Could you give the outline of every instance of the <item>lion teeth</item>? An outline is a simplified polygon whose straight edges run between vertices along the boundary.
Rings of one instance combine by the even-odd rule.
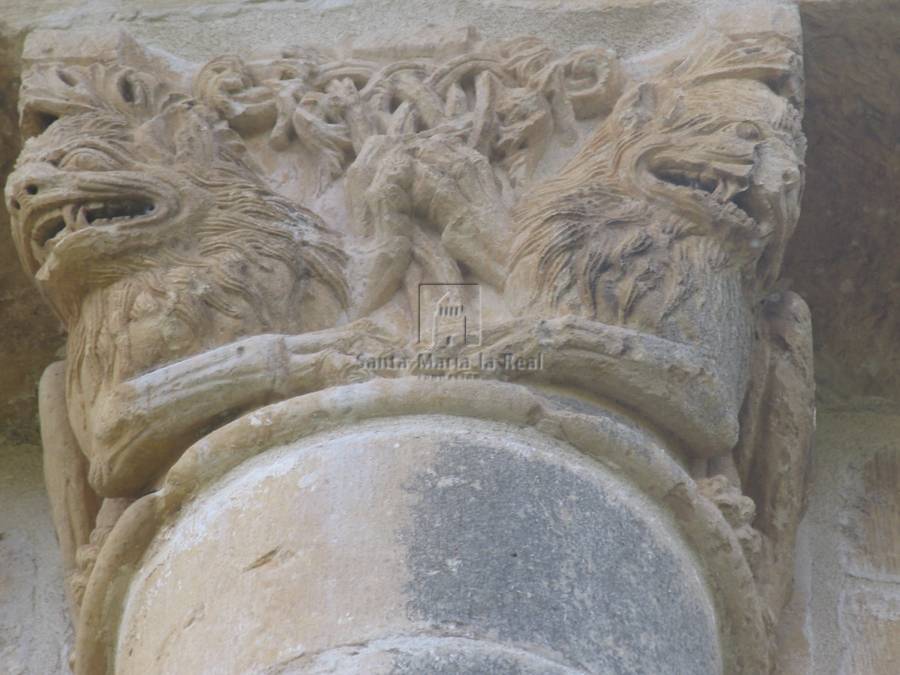
[[[85,206],[86,218],[89,225],[99,226],[122,222],[150,214],[154,211],[155,205],[151,202],[130,199],[118,201],[91,203]]]
[[[67,229],[74,230],[77,222],[79,206],[75,204],[70,204],[62,208],[62,215],[66,228]]]
[[[82,205],[78,208],[77,215],[77,225],[79,229],[89,226],[87,215],[87,211],[86,206]]]

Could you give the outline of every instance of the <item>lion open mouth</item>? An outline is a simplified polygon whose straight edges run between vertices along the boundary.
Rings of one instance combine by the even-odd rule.
[[[707,166],[701,168],[686,164],[661,161],[650,166],[650,172],[656,180],[678,190],[691,193],[693,198],[702,202],[711,208],[721,210],[724,216],[743,224],[751,224],[756,222],[755,210],[751,202],[746,178],[739,175],[731,175],[730,172],[711,169]]]
[[[32,234],[32,240],[38,250],[45,257],[65,236],[90,227],[103,227],[117,224],[144,217],[153,213],[156,207],[152,201],[140,198],[127,198],[123,199],[68,204],[49,213],[35,227]]]

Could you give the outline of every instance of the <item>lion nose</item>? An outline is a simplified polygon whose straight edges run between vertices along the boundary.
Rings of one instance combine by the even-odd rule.
[[[8,178],[5,191],[6,195],[6,204],[10,213],[14,215],[19,211],[24,210],[42,194],[50,189],[54,181],[55,168],[49,165],[35,165],[24,167],[12,173]]]

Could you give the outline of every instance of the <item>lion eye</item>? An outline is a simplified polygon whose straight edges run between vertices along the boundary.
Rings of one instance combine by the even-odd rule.
[[[751,122],[745,121],[737,124],[736,131],[737,135],[742,139],[749,141],[758,141],[762,139],[763,135],[759,126]]]
[[[60,168],[79,170],[94,171],[111,170],[117,168],[116,163],[107,155],[98,151],[90,149],[78,149],[67,154],[60,163]]]

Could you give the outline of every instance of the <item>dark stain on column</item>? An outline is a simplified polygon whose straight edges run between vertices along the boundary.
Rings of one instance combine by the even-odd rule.
[[[603,485],[554,462],[474,443],[448,442],[443,445],[435,464],[423,467],[407,488],[413,494],[412,523],[402,534],[411,580],[407,588],[410,619],[426,623],[439,634],[465,636],[511,645],[580,671],[610,673],[712,673],[718,670],[717,640],[710,610],[685,564],[631,506],[603,490]],[[408,665],[436,673],[432,661],[415,660]],[[531,672],[498,665],[491,664],[490,672]],[[483,672],[477,669],[451,672]]]

